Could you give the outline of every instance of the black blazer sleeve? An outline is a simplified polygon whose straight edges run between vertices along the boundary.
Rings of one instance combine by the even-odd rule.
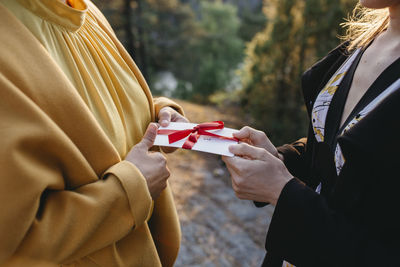
[[[306,154],[306,150],[307,138],[302,138],[291,144],[286,144],[277,148],[279,153],[283,154],[285,165],[291,174],[301,179],[307,176],[307,171],[308,167]]]
[[[398,256],[400,235],[398,227],[400,222],[396,213],[400,202],[394,188],[398,190],[399,186],[398,178],[385,171],[380,175],[371,168],[365,167],[374,163],[359,157],[346,163],[341,171],[345,174],[343,179],[350,179],[355,182],[347,182],[344,188],[338,188],[339,199],[336,204],[328,204],[325,198],[295,178],[288,182],[280,196],[267,235],[266,248],[268,252],[279,256],[298,266],[398,266]],[[372,182],[384,178],[392,180],[389,184]]]
[[[400,125],[397,118],[400,113],[400,91],[396,91],[386,99],[369,114],[338,139],[346,161],[333,189],[329,194],[322,196],[296,178],[288,182],[281,193],[267,234],[266,249],[272,255],[285,259],[298,267],[305,266],[400,266],[398,255],[400,248],[400,220],[398,215],[400,180],[399,170],[400,162],[400,143],[398,139],[400,135]]]

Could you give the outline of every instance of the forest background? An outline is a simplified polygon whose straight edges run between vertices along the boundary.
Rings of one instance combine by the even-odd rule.
[[[231,110],[237,116],[249,125],[265,131],[273,142],[278,145],[294,140],[305,135],[308,125],[300,87],[302,72],[341,42],[337,37],[344,33],[339,25],[349,14],[357,1],[351,0],[208,0],[96,0],[94,1],[106,16],[117,35],[134,59],[147,80],[154,95],[162,95]]]
[[[276,146],[305,136],[308,122],[301,92],[301,73],[340,43],[338,36],[345,34],[340,27],[358,0],[167,0],[94,0],[95,4],[102,10],[120,40],[136,62],[149,84],[153,94],[171,97],[183,107],[188,118],[195,123],[222,119],[228,127],[239,128],[246,124],[265,131]],[[166,155],[171,173],[169,180],[174,196],[182,231],[182,240],[179,254],[174,266],[212,267],[217,266],[228,267],[259,266],[265,254],[265,237],[274,209],[271,205],[257,209],[252,202],[238,199],[233,192],[229,174],[219,156],[210,154],[183,150]]]
[[[305,135],[308,125],[300,87],[301,83],[301,74],[316,61],[340,43],[338,37],[344,33],[340,26],[357,1],[350,0],[217,0],[97,0],[95,2],[107,17],[117,35],[134,59],[147,80],[154,95],[162,95],[208,105],[213,105],[234,110],[234,114],[251,126],[266,131],[273,142],[279,145],[296,139]]]

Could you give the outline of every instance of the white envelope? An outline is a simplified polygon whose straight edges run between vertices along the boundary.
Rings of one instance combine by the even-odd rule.
[[[201,135],[196,142],[192,148],[192,150],[200,151],[210,153],[228,156],[235,156],[228,151],[228,146],[239,143],[236,141],[219,139],[214,137]],[[162,146],[182,148],[183,143],[184,144],[188,137],[173,143],[169,144],[168,135],[164,135],[158,134],[155,141],[154,145],[158,146]],[[163,129],[174,130],[182,130],[191,129],[199,124],[191,123],[177,123],[171,122],[168,127],[160,127],[159,130]],[[206,130],[209,132],[219,135],[227,137],[232,137],[232,133],[239,131],[234,129],[228,128],[224,128],[220,130]]]

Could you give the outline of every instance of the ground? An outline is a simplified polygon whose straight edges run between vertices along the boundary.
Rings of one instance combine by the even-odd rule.
[[[272,207],[256,208],[251,201],[241,200],[236,197],[232,189],[229,174],[219,156],[200,152],[184,150],[179,150],[174,153],[167,155],[168,163],[171,173],[169,181],[173,191],[182,230],[182,239],[181,248],[175,266],[236,266],[240,267],[251,266],[259,266],[265,254],[264,243],[267,230],[273,210]],[[227,111],[222,112],[212,107],[207,107],[177,100],[184,108],[187,116],[192,122],[197,123],[216,120],[223,120],[227,127],[240,128],[243,124]]]

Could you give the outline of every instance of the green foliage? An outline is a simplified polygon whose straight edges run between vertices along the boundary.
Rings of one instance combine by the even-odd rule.
[[[249,41],[255,33],[261,29],[265,22],[265,17],[261,12],[261,0],[251,0],[252,4],[247,3],[247,0],[217,1],[183,0],[104,0],[97,3],[109,19],[117,34],[131,54],[149,83],[154,94],[164,94],[163,88],[154,86],[158,81],[159,73],[171,72],[177,80],[177,89],[172,93],[174,97],[189,99],[204,103],[209,102],[209,96],[216,92],[224,91],[234,77],[234,71],[242,61],[244,56],[245,41]],[[238,5],[246,7],[238,12]],[[128,31],[126,27],[127,23],[131,25]]]
[[[237,10],[234,6],[217,2],[201,2],[201,9],[202,19],[198,22],[202,33],[192,48],[193,53],[192,58],[193,61],[192,70],[189,76],[183,78],[193,84],[193,98],[203,102],[208,101],[208,96],[217,91],[225,89],[232,76],[232,72],[243,58],[244,42],[238,37],[238,30],[240,25],[240,21],[236,15]]]
[[[242,74],[243,80],[243,88],[242,96],[244,109],[253,120],[253,125],[267,132],[271,139],[278,144],[285,143],[305,135],[308,121],[302,99],[300,84],[301,73],[320,57],[338,44],[337,34],[339,30],[339,24],[349,9],[349,2],[355,4],[355,0],[346,2],[347,5],[340,5],[337,1],[323,0],[270,0],[265,5],[265,10],[268,22],[264,30],[256,35],[248,46],[244,69]]]
[[[146,47],[146,59],[149,65],[150,77],[154,77],[157,72],[167,70],[171,71],[175,74],[181,71],[186,72],[186,64],[183,59],[187,59],[193,51],[191,49],[194,42],[200,34],[200,30],[196,22],[194,14],[189,5],[180,4],[176,1],[167,0],[149,1],[144,1],[144,5],[141,24],[143,28],[144,39],[142,45]],[[184,72],[182,75],[185,76]]]
[[[154,1],[148,0],[143,4],[142,23],[143,31],[146,36],[144,42],[146,49],[146,59],[149,66],[151,88],[159,71],[171,71],[178,80],[178,86],[172,96],[198,101],[196,102],[207,103],[209,95],[224,88],[231,78],[231,72],[243,58],[244,42],[238,37],[238,30],[240,26],[236,8],[229,4],[224,4],[218,1],[214,2],[201,1],[196,15],[189,5],[179,4],[174,1]]]
[[[339,43],[337,35],[342,33],[339,24],[358,0],[264,0],[262,6],[262,0],[103,0],[94,0],[108,18],[118,36],[130,51],[139,67],[146,76],[154,93],[161,94],[169,92],[155,86],[161,74],[172,73],[176,80],[176,88],[172,96],[191,100],[202,103],[214,102],[223,105],[242,105],[247,121],[255,127],[266,131],[273,141],[278,144],[290,141],[305,134],[308,120],[304,108],[300,86],[300,79],[302,72]],[[236,72],[237,68],[241,71],[240,80]]]
[[[265,26],[266,22],[266,16],[261,12],[254,12],[248,9],[246,9],[242,11],[241,19],[241,23],[239,31],[239,35],[241,39],[247,42],[251,41],[255,34],[256,34],[261,31],[262,31]]]

